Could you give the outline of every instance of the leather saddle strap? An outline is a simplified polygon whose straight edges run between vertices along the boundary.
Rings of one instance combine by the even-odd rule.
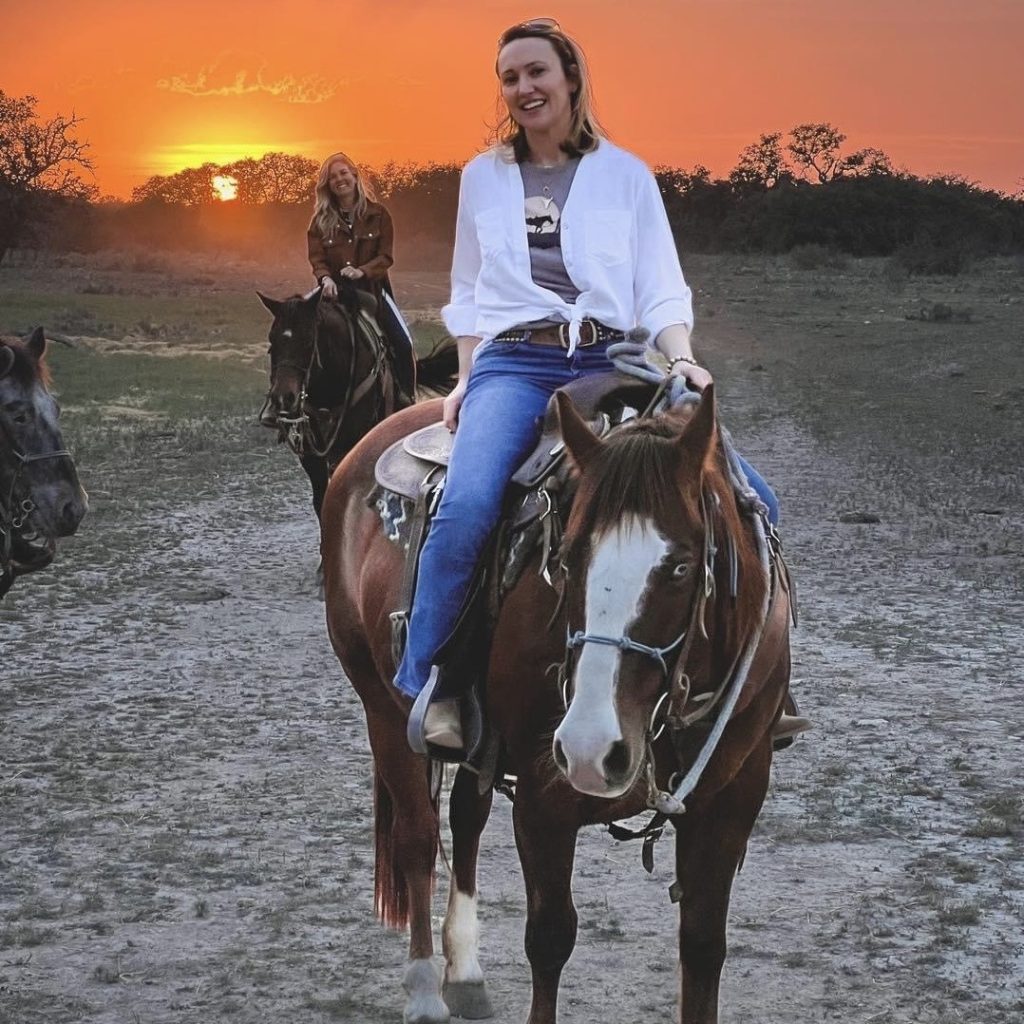
[[[433,480],[441,467],[432,467],[420,485],[412,516],[407,553],[399,589],[396,610],[390,614],[393,664],[397,668],[403,655],[407,636],[409,615],[414,594],[420,553],[427,526],[430,500],[436,486]]]

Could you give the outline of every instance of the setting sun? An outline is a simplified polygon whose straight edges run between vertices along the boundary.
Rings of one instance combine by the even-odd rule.
[[[103,0],[107,18],[97,20],[90,7],[39,0],[33,5],[4,4],[5,40],[3,88],[10,95],[33,94],[45,115],[74,108],[83,118],[100,191],[123,198],[149,177],[276,152],[318,159],[340,148],[373,167],[391,160],[465,161],[485,145],[496,99],[494,45],[501,28],[523,17],[523,7],[500,0],[492,4],[435,6],[395,0],[359,12],[363,37],[388,39],[387,47],[349,47],[342,62],[333,46],[309,47],[310,31],[332,38],[332,19],[283,18],[269,0],[213,5],[197,0],[139,5]],[[548,10],[581,40],[592,68],[599,117],[615,139],[651,164],[706,165],[715,175],[728,173],[741,150],[760,136],[806,121],[830,121],[849,135],[849,148],[877,147],[914,173],[956,172],[1012,192],[1024,166],[1024,137],[1008,97],[1022,94],[1022,69],[1017,53],[1024,15],[1013,0],[988,0],[967,6],[955,0],[903,0],[898,4],[846,5],[794,0],[775,8],[745,0],[683,4],[676,0],[643,0],[629,19],[609,0],[557,5]]]
[[[237,198],[238,188],[238,181],[234,177],[222,175],[217,175],[212,178],[211,183],[218,197],[222,201],[230,201]]]

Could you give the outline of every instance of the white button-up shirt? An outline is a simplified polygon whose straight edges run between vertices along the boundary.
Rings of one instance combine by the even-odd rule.
[[[453,260],[451,302],[441,310],[445,325],[453,336],[476,336],[489,340],[508,328],[548,318],[568,320],[571,346],[578,340],[580,322],[587,317],[624,331],[639,326],[649,330],[651,344],[665,327],[678,323],[693,329],[691,293],[685,282],[664,205],[653,174],[641,160],[604,139],[596,150],[582,156],[561,216],[561,248],[566,271],[581,293],[572,304],[533,282],[525,221],[525,198],[519,164],[506,161],[497,150],[489,150],[470,161],[462,172]]]

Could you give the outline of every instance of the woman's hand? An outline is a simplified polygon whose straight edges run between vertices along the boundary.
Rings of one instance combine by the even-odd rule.
[[[693,355],[690,343],[690,330],[685,324],[673,324],[664,328],[659,334],[656,340],[656,346],[667,361],[667,375],[671,378],[680,378],[686,381],[690,388],[699,392],[713,382],[711,374],[697,363]]]
[[[365,275],[364,271],[355,267],[347,266],[340,271],[340,276],[353,280],[357,280],[364,277]]]
[[[692,390],[701,391],[714,381],[711,375],[704,367],[680,359],[673,363],[667,373],[669,377],[680,377],[686,380]]]
[[[338,297],[338,288],[332,277],[326,276],[321,280],[321,299],[334,300]]]
[[[443,405],[443,423],[452,434],[456,431],[460,409],[466,393],[468,378],[460,378],[454,389],[445,397]]]

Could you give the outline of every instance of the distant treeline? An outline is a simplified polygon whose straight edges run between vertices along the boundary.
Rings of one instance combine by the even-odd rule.
[[[659,174],[670,220],[681,248],[699,252],[744,251],[783,253],[810,243],[855,256],[907,256],[910,269],[942,271],[945,264],[954,271],[969,257],[1024,252],[1024,202],[952,177],[924,179],[904,174],[877,174],[860,177],[840,177],[817,185],[789,177],[768,188],[738,188],[727,180],[696,180],[684,190],[665,186],[665,177],[673,178],[672,171]],[[916,267],[915,260],[936,265]]]
[[[940,265],[944,259],[955,269],[965,257],[1024,252],[1024,203],[960,180],[884,175],[836,179],[815,185],[791,178],[767,188],[738,188],[732,183],[664,168],[657,171],[669,219],[681,250],[695,252],[734,251],[784,253],[799,245],[815,244],[856,256],[888,256],[900,251]],[[220,250],[255,259],[302,257],[312,204],[242,204],[231,201],[192,206],[152,201],[131,203],[88,203],[62,202],[37,224],[35,244],[51,250],[90,250],[127,247],[163,250]],[[396,254],[402,267],[428,270],[446,259],[452,243],[458,192],[458,169],[453,167],[443,175],[434,173],[429,188],[417,182],[384,198],[396,224]]]
[[[985,189],[959,176],[919,177],[894,168],[886,154],[871,148],[843,154],[844,135],[831,124],[798,124],[788,134],[768,133],[740,153],[737,165],[725,178],[713,178],[707,169],[655,168],[670,221],[681,250],[697,252],[743,251],[781,253],[810,244],[857,256],[898,256],[910,272],[955,272],[972,256],[1024,252],[1024,198]],[[303,261],[317,164],[305,158],[275,152],[220,167],[212,164],[152,178],[134,191],[132,201],[97,200],[93,194],[36,193],[30,221],[18,244],[60,251],[131,247],[143,250],[218,250],[257,260]],[[453,237],[459,185],[459,164],[390,163],[368,172],[396,224],[396,261],[406,269],[440,268],[447,264]],[[237,199],[225,201],[219,198],[226,179],[236,188]]]

